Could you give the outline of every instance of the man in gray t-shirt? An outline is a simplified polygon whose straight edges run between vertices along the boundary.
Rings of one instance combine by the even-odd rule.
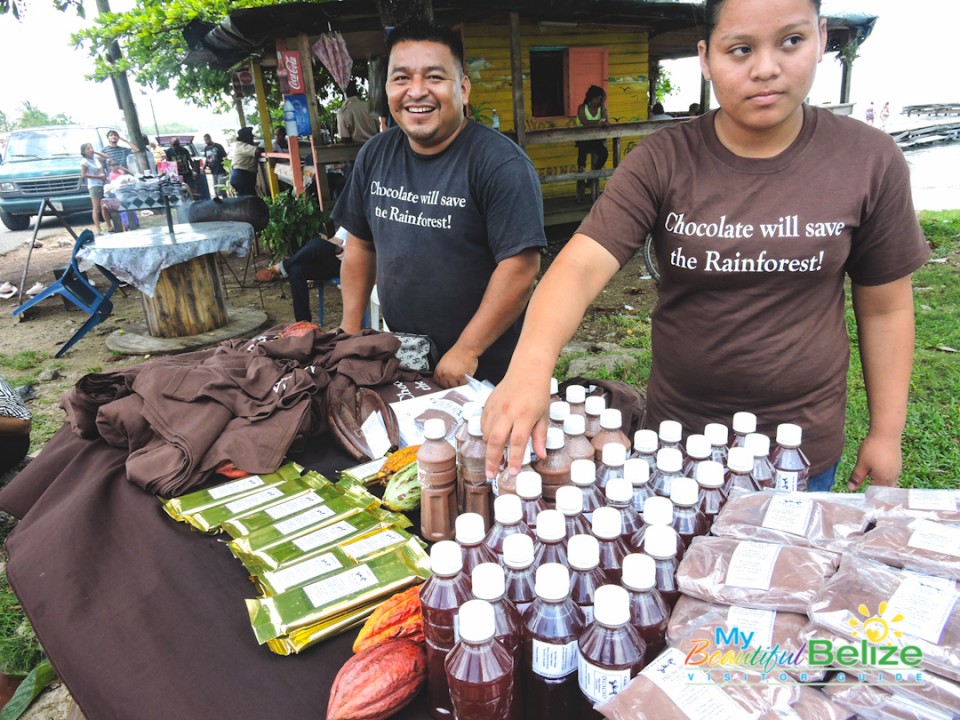
[[[504,373],[519,335],[521,318],[539,268],[539,249],[546,245],[542,219],[542,199],[536,172],[522,150],[507,138],[464,117],[471,84],[463,69],[463,49],[458,35],[443,27],[425,26],[396,28],[389,38],[387,90],[389,106],[397,127],[373,137],[364,145],[342,196],[334,208],[333,219],[349,233],[341,271],[344,305],[343,330],[358,332],[373,282],[377,284],[384,319],[392,331],[430,335],[441,353],[434,378],[447,388],[464,383],[466,375],[498,382]]]

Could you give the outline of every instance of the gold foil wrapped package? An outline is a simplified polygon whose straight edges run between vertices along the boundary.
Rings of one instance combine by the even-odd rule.
[[[275,485],[287,480],[299,478],[303,467],[293,463],[289,463],[280,467],[276,472],[263,475],[254,475],[224,483],[179,497],[163,500],[164,511],[176,520],[180,520],[181,516],[191,514],[260,491],[269,486]]]
[[[344,470],[340,473],[341,483],[345,482],[350,484],[357,483],[364,486],[377,482],[378,478],[378,474],[384,462],[384,458],[378,458]]]
[[[381,604],[380,599],[368,604],[364,605],[335,617],[298,629],[288,634],[270,640],[266,643],[269,650],[279,655],[285,656],[298,653],[302,650],[326,639],[332,637],[362,624]]]
[[[308,489],[283,498],[269,505],[223,521],[221,525],[222,530],[233,538],[241,537],[269,524],[279,521],[319,505],[325,504],[331,500],[342,495],[338,487],[328,481],[325,485],[312,489]],[[317,481],[304,476],[303,480],[313,483]]]

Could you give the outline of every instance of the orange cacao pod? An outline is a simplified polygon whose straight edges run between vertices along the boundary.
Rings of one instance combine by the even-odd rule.
[[[392,596],[382,603],[367,620],[361,629],[353,646],[353,651],[357,653],[393,639],[409,636],[416,640],[422,640],[423,627],[419,591],[421,586],[414,586]]]
[[[426,657],[424,645],[405,638],[390,641],[364,651],[350,658],[339,671],[332,686],[325,720],[384,720],[397,712],[412,701],[425,683],[426,677]]]

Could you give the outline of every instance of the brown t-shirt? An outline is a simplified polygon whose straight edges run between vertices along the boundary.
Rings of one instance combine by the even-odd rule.
[[[648,232],[653,234],[661,278],[658,303],[653,315],[653,360],[648,391],[647,425],[655,428],[662,419],[679,420],[687,432],[700,432],[707,421],[730,422],[735,411],[748,410],[758,414],[758,431],[772,435],[777,424],[790,421],[803,427],[803,450],[812,462],[811,475],[821,472],[837,461],[842,453],[849,343],[844,317],[844,276],[861,285],[878,285],[904,277],[923,264],[929,254],[913,208],[906,160],[889,136],[862,123],[805,105],[802,133],[786,151],[771,159],[737,157],[719,142],[714,129],[714,113],[653,134],[628,154],[579,230],[605,247],[623,266],[642,245]]]

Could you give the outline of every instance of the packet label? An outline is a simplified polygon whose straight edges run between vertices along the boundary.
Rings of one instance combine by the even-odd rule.
[[[896,624],[903,632],[931,643],[938,645],[944,628],[959,597],[955,591],[947,588],[941,583],[927,581],[922,575],[911,575],[904,578],[889,600],[887,610],[882,616],[889,622],[898,614],[903,615]]]
[[[580,689],[587,697],[595,703],[605,702],[623,690],[631,679],[629,669],[621,670],[614,670],[601,668],[588,662],[580,655],[578,669],[578,676]]]
[[[813,506],[810,500],[798,497],[776,496],[771,498],[762,522],[762,527],[780,531],[799,536],[806,537]]]
[[[763,590],[769,590],[775,563],[779,555],[781,546],[771,543],[745,541],[739,543],[732,554],[724,583],[730,586]]]
[[[333,601],[347,596],[357,592],[377,585],[377,578],[368,566],[364,564],[331,578],[320,580],[303,588],[304,592],[314,607],[321,607]]]
[[[300,497],[292,499],[270,508],[264,510],[272,519],[277,520],[288,516],[312,506],[319,504],[323,502],[319,495],[311,492]]]
[[[916,520],[909,526],[914,530],[908,541],[908,546],[923,550],[951,555],[960,558],[960,527],[947,526],[926,520]]]
[[[955,492],[951,491],[928,489],[909,489],[907,505],[909,509],[922,510],[937,510],[954,512],[957,511],[957,496]]]
[[[776,616],[776,611],[761,610],[731,606],[728,611],[727,618],[727,626],[731,628],[739,628],[742,633],[754,633],[755,645],[771,647]]]
[[[331,553],[327,553],[278,571],[267,573],[266,576],[277,593],[282,592],[290,588],[304,583],[312,579],[343,567],[342,563]]]
[[[263,491],[247,497],[226,504],[225,507],[230,513],[237,514],[258,506],[263,504],[273,499],[279,498],[283,496],[283,492],[274,486]]]
[[[296,547],[305,552],[330,543],[355,531],[354,526],[344,520],[330,525],[293,540]]]
[[[365,538],[345,544],[342,549],[353,558],[360,558],[387,547],[403,542],[405,538],[394,530],[386,530]]]
[[[320,505],[312,510],[284,521],[275,525],[276,530],[285,535],[322,520],[333,515],[334,511],[326,505]]]
[[[650,680],[691,720],[738,720],[744,716],[744,710],[701,670],[685,665],[683,652],[674,648],[668,648],[640,673]]]
[[[577,670],[579,654],[578,644],[576,640],[563,644],[552,644],[534,638],[532,642],[532,668],[534,673],[542,677],[553,678],[561,678],[569,675]]]
[[[209,489],[208,493],[212,499],[221,499],[265,484],[262,478],[255,475],[231,482],[215,487]]]

